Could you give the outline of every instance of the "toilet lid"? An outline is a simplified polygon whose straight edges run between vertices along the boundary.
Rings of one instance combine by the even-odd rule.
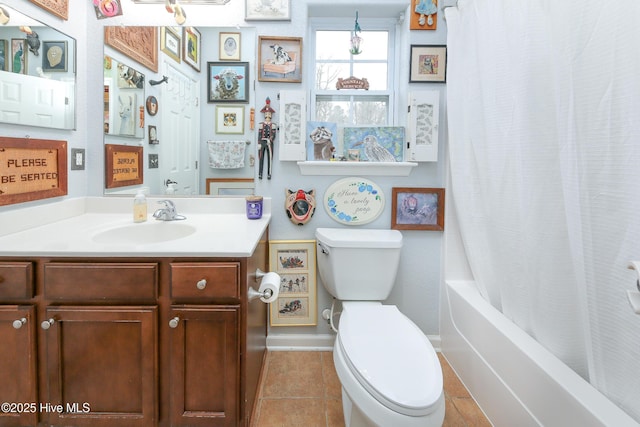
[[[419,416],[429,414],[434,406],[438,403],[443,391],[442,374],[440,364],[434,349],[422,331],[393,305],[373,305],[364,304],[348,307],[340,317],[339,341],[350,369],[363,387],[385,406],[397,412],[408,415]]]

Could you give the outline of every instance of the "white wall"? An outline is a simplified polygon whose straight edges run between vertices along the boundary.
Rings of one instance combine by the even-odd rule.
[[[444,174],[444,158],[446,137],[444,84],[408,84],[409,48],[411,44],[446,44],[446,24],[439,13],[438,31],[409,31],[409,0],[352,0],[347,3],[337,0],[291,0],[292,22],[244,21],[244,1],[234,0],[224,6],[186,6],[187,25],[256,27],[256,38],[261,35],[303,37],[304,68],[309,68],[310,58],[304,44],[309,38],[308,19],[308,8],[340,11],[359,10],[361,27],[366,20],[367,13],[388,9],[405,10],[406,19],[398,27],[400,72],[399,123],[406,124],[406,101],[409,90],[441,90],[440,139],[439,162],[422,163],[407,177],[368,177],[380,186],[387,197],[387,205],[379,218],[365,228],[389,228],[391,220],[391,187],[443,187],[445,183]],[[26,129],[3,128],[2,134],[10,136],[22,136],[26,133],[40,137],[60,135],[70,140],[70,147],[87,147],[88,173],[70,173],[70,195],[101,195],[103,191],[102,79],[103,25],[175,25],[173,17],[165,11],[164,4],[136,5],[127,0],[122,0],[124,16],[97,21],[91,2],[73,2],[68,22],[55,18],[28,2],[16,0],[4,0],[9,4],[42,21],[76,38],[78,45],[78,130],[72,132]],[[403,231],[404,241],[403,254],[397,283],[388,302],[395,304],[429,335],[439,334],[438,317],[439,286],[441,274],[442,236],[441,232]],[[256,193],[273,198],[274,213],[270,233],[270,239],[313,239],[316,227],[342,227],[326,214],[322,206],[318,206],[314,217],[306,226],[296,226],[289,221],[284,210],[285,189],[315,189],[320,200],[328,185],[342,177],[336,176],[302,176],[295,162],[281,162],[275,161],[272,180],[257,181]],[[305,72],[302,84],[258,82],[249,106],[256,108],[256,122],[263,118],[259,112],[266,97],[271,97],[273,107],[278,110],[277,97],[279,90],[305,90],[310,80]],[[270,328],[270,337],[304,334],[312,337],[330,333],[329,326],[319,317],[322,309],[331,306],[331,298],[318,281],[318,327],[284,327]],[[203,40],[202,62],[218,60],[208,57],[207,43],[217,44],[217,40]],[[202,129],[212,126],[211,120],[202,117]],[[242,59],[251,61],[254,80],[256,58],[245,59],[244,54]],[[203,84],[206,88],[206,72],[203,68]],[[274,115],[274,122],[278,123],[279,111]],[[201,164],[206,166],[206,159],[201,159]]]

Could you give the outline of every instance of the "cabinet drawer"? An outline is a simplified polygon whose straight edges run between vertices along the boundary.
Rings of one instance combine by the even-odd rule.
[[[30,299],[33,295],[33,267],[31,262],[0,262],[0,299]]]
[[[214,263],[171,263],[171,297],[176,298],[239,298],[240,268],[239,263],[231,262],[227,263],[219,262]]]
[[[157,294],[158,265],[154,263],[49,263],[44,266],[44,289],[46,298],[54,300],[75,300],[79,301],[88,300],[95,301],[118,300],[144,300],[155,301]]]

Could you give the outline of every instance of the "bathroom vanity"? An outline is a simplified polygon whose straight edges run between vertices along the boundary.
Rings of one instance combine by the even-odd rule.
[[[185,221],[132,223],[131,198],[82,198],[27,209],[28,215],[15,210],[0,214],[3,229],[0,244],[0,401],[11,403],[0,412],[0,426],[59,426],[248,426],[256,395],[265,350],[267,307],[260,300],[248,301],[247,288],[257,288],[256,269],[267,270],[267,232],[270,216],[268,208],[262,219],[249,221],[244,214],[244,199],[175,199],[179,212],[187,217]],[[38,227],[19,217],[36,217],[43,208],[54,220]],[[13,220],[9,234],[3,228]],[[156,204],[150,198],[150,211]]]

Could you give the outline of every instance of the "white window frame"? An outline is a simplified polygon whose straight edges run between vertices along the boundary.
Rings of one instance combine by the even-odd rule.
[[[388,19],[360,18],[359,23],[363,31],[388,31],[387,74],[387,90],[351,90],[347,89],[335,90],[318,90],[315,86],[316,74],[316,31],[329,31],[333,30],[350,31],[354,25],[354,19],[350,18],[310,18],[310,24],[309,45],[311,65],[308,69],[308,81],[313,82],[310,86],[309,107],[309,113],[311,120],[316,120],[316,97],[324,95],[333,96],[350,96],[367,97],[386,96],[388,100],[387,123],[383,126],[397,126],[398,109],[396,93],[399,93],[396,44],[398,44],[396,26],[396,20]],[[367,45],[366,35],[364,39],[363,49],[375,48]],[[353,76],[359,78],[365,78],[368,76]],[[348,45],[343,47],[348,50]]]

